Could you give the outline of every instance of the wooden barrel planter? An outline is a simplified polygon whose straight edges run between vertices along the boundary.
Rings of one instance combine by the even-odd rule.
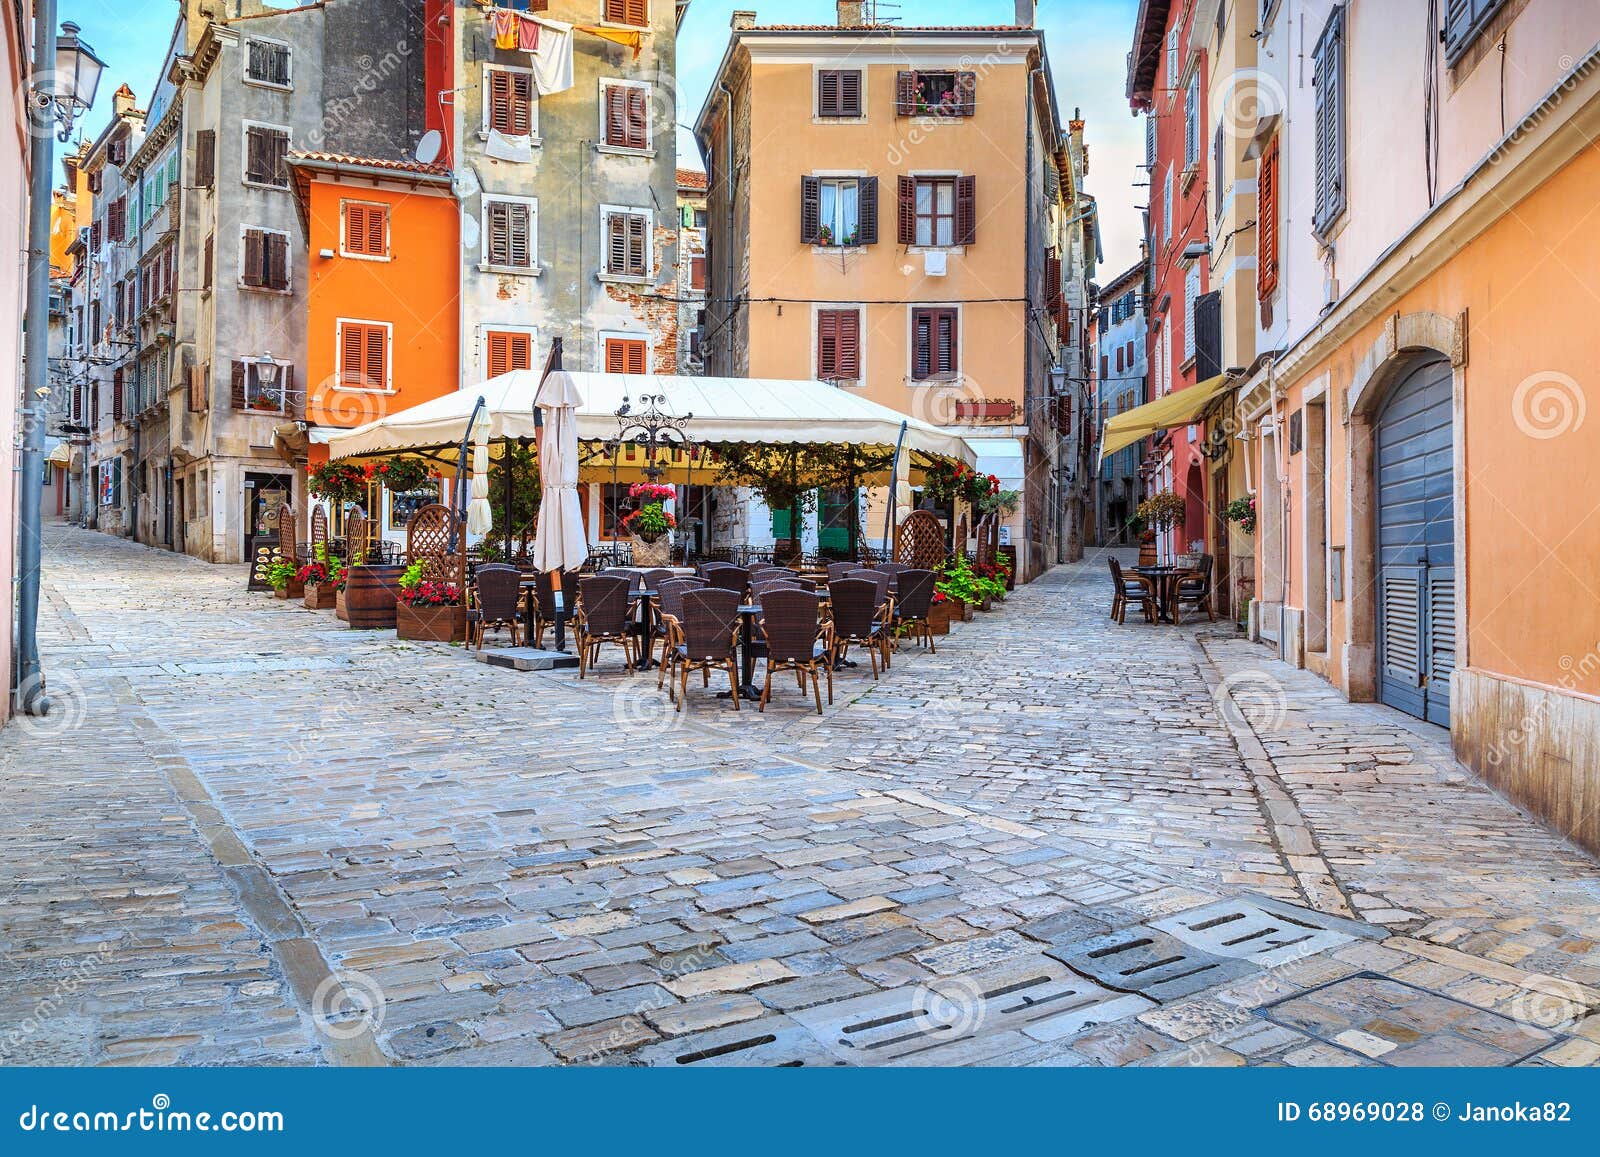
[[[466,636],[466,608],[462,606],[411,606],[400,602],[396,608],[396,630],[398,639],[450,643],[463,641]]]
[[[309,582],[305,584],[304,595],[304,606],[308,609],[319,610],[336,608],[336,594],[335,585],[332,581],[325,583]]]
[[[398,565],[377,564],[348,567],[344,597],[347,621],[352,629],[383,629],[396,627],[399,579],[404,568]]]

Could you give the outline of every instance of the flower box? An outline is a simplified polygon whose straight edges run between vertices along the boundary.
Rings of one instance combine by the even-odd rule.
[[[949,622],[969,622],[974,616],[974,611],[972,605],[960,599],[952,598],[947,600],[950,609],[949,614]]]
[[[333,583],[325,583],[307,582],[304,586],[304,606],[308,609],[316,610],[335,609],[338,594]]]
[[[927,622],[930,633],[937,636],[948,635],[950,630],[951,614],[951,605],[949,600],[930,602],[927,618]]]
[[[346,594],[344,588],[336,589],[334,605],[337,620],[342,621],[348,621],[348,611],[346,601]]]
[[[402,602],[396,606],[396,626],[397,638],[407,640],[441,642],[459,642],[465,640],[467,620],[465,606],[413,606]]]

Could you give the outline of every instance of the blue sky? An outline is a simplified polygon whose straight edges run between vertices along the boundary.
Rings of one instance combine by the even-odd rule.
[[[1104,281],[1137,259],[1141,222],[1134,206],[1145,203],[1147,190],[1131,186],[1142,177],[1143,132],[1123,96],[1125,64],[1137,0],[1040,0],[1036,23],[1045,31],[1058,103],[1064,117],[1080,107],[1087,122],[1091,170],[1086,188],[1099,199],[1106,262],[1098,274]],[[107,73],[85,131],[96,134],[106,121],[112,91],[126,81],[144,105],[149,96],[176,17],[176,0],[60,0],[61,18],[79,22],[85,39],[107,63]],[[836,14],[833,0],[693,0],[678,39],[679,121],[689,123],[696,117],[726,44],[732,9],[755,9],[761,23],[833,23]],[[908,0],[897,7],[882,6],[879,18],[898,16],[906,24],[1009,23],[1013,18],[1013,0]],[[679,128],[679,152],[686,163],[698,163],[691,134]]]

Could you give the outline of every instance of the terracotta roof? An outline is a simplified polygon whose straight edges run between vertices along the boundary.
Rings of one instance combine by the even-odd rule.
[[[1155,75],[1161,59],[1168,18],[1171,7],[1170,0],[1141,0],[1135,23],[1126,84],[1126,94],[1135,112],[1150,108]]]
[[[356,166],[398,172],[437,176],[449,176],[449,168],[439,163],[424,164],[416,161],[361,157],[324,152],[292,151],[288,155],[290,160],[317,163]]]
[[[681,188],[691,188],[705,190],[708,186],[707,174],[701,170],[681,168],[676,169],[676,178],[677,186]]]

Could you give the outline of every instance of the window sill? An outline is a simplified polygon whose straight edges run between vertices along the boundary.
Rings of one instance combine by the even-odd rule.
[[[289,183],[279,184],[257,181],[246,178],[241,178],[241,184],[246,187],[270,191],[289,192]]]
[[[1195,182],[1198,176],[1198,163],[1189,163],[1180,175],[1180,188],[1183,193],[1187,194]]]
[[[642,148],[635,148],[604,143],[596,143],[595,148],[597,153],[609,155],[650,158],[655,158],[656,152],[653,147]]]
[[[819,375],[819,379],[839,388],[853,388],[860,387],[863,383],[859,377],[837,378],[826,378]]]
[[[393,261],[392,256],[387,254],[381,255],[372,255],[345,251],[341,248],[338,252],[339,257],[356,260],[380,263],[388,263]]]
[[[812,114],[811,123],[815,125],[864,125],[868,123],[867,115],[839,116],[825,116],[818,114]]]
[[[246,75],[242,79],[245,84],[255,87],[288,93],[294,91],[292,81],[284,84],[262,79],[253,78]]]
[[[616,274],[602,271],[596,274],[597,280],[604,283],[643,285],[647,286],[651,284],[653,279],[645,275],[632,275]]]
[[[526,267],[493,264],[486,262],[480,262],[477,266],[478,272],[491,273],[511,276],[534,277],[540,277],[542,272],[538,266]]]
[[[267,286],[248,285],[241,280],[237,283],[236,288],[252,292],[271,294],[281,296],[290,296],[293,292],[292,286],[282,288]]]
[[[616,22],[604,20],[596,21],[596,26],[606,28],[627,31],[635,31],[644,34],[648,33],[652,30],[649,25],[636,25],[623,22]]]
[[[507,134],[499,134],[508,140],[514,142],[524,141],[531,147],[542,147],[542,139],[536,131],[522,136],[518,136]],[[481,129],[474,134],[480,142],[487,142],[490,135],[489,130]]]
[[[810,247],[813,254],[828,256],[839,255],[849,255],[859,253],[864,250],[866,244],[862,243],[840,245],[836,245],[816,243]]]
[[[399,392],[391,386],[381,388],[357,386],[348,386],[336,381],[331,388],[336,391],[346,393],[391,396]]]
[[[908,384],[912,386],[945,386],[959,384],[963,377],[959,374],[950,374],[919,378],[911,376],[906,379]]]
[[[967,248],[965,245],[940,246],[930,245],[913,245],[906,246],[907,253],[923,253],[940,252],[956,256],[964,256]]]

